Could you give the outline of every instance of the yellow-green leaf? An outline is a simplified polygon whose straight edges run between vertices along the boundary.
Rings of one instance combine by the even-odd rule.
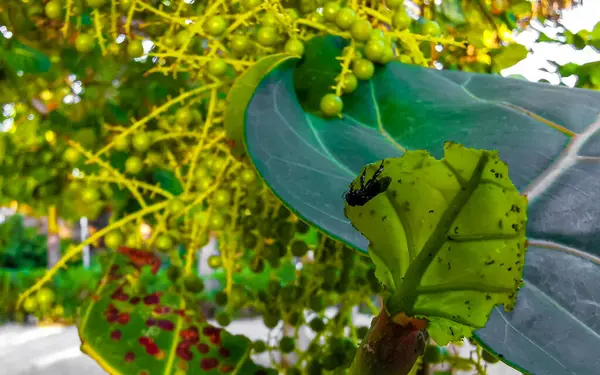
[[[437,160],[424,151],[410,151],[398,158],[393,158],[366,166],[362,191],[360,175],[350,184],[355,198],[347,197],[345,213],[355,227],[370,241],[369,254],[376,264],[378,276],[392,294],[385,304],[391,315],[402,312],[409,316],[423,317],[429,320],[428,332],[439,345],[471,335],[473,330],[484,327],[493,307],[502,303],[508,311],[514,306],[521,283],[526,249],[525,235],[527,199],[520,195],[508,176],[508,168],[495,151],[469,149],[447,141],[444,148],[444,159]]]

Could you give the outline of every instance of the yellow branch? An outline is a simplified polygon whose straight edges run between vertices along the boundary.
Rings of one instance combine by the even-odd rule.
[[[104,40],[102,36],[102,28],[101,17],[99,12],[97,9],[93,11],[94,20],[94,24],[96,33],[96,38],[98,39],[98,43],[99,45],[103,56],[107,54],[106,47],[104,44]]]
[[[67,262],[81,252],[84,247],[96,241],[108,233],[123,226],[128,223],[152,213],[157,212],[166,207],[168,202],[164,201],[140,210],[137,212],[127,216],[116,222],[100,230],[92,235],[87,239],[76,246],[70,248],[64,256],[59,260],[55,266],[47,271],[35,284],[20,295],[17,302],[17,307],[18,309],[24,300],[24,299],[40,289],[44,285],[51,280],[54,275],[62,268],[66,268]]]
[[[134,197],[138,202],[142,208],[147,206],[146,202],[138,191],[130,184],[128,179],[115,169],[103,160],[99,158],[95,158],[95,162],[101,167],[113,174],[119,182],[127,187]],[[82,147],[79,143],[69,140],[68,144],[86,157],[88,161],[94,159],[94,155]]]
[[[151,120],[167,110],[172,106],[181,102],[197,94],[217,88],[221,84],[212,84],[203,86],[182,94],[177,97],[170,100],[166,103],[157,108],[145,117],[135,122],[125,131],[121,135],[122,137],[134,132],[138,128],[144,125]],[[112,142],[97,152],[92,160],[88,161],[88,163],[93,162],[103,154],[110,150],[113,144]]]

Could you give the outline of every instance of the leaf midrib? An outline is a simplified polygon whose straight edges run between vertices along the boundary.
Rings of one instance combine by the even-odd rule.
[[[470,178],[465,185],[461,185],[461,189],[449,206],[448,210],[443,214],[431,235],[409,268],[400,287],[395,294],[390,297],[386,306],[389,313],[393,315],[397,313],[402,312],[410,316],[414,315],[413,309],[418,293],[418,288],[424,274],[446,241],[451,226],[478,186],[482,178],[484,168],[489,158],[489,154],[485,151],[480,158]],[[453,173],[456,177],[456,171],[450,169]]]

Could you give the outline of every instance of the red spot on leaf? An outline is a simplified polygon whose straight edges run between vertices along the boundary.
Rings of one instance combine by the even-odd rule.
[[[185,342],[181,342],[176,348],[176,355],[183,360],[187,361],[191,361],[193,358],[193,354],[190,349],[189,345]]]
[[[146,326],[149,327],[155,326],[157,323],[157,321],[155,319],[151,318],[146,321]]]
[[[223,347],[222,347],[220,348],[219,349],[219,354],[223,357],[229,357],[230,353],[230,352],[227,348]]]
[[[208,353],[210,349],[208,345],[203,343],[201,343],[197,345],[197,347],[198,351],[202,354],[204,354]]]
[[[149,372],[146,370],[142,370],[138,372],[138,375],[149,375]]]
[[[120,313],[118,316],[118,322],[123,325],[128,323],[130,319],[130,314],[128,313]]]
[[[140,302],[140,298],[136,296],[137,297],[133,297],[130,301],[131,304],[135,305],[139,303]]]
[[[220,362],[216,359],[214,358],[204,358],[203,360],[202,358],[200,365],[201,369],[206,371],[214,369],[218,367],[219,363]]]
[[[153,310],[154,313],[159,314],[167,314],[171,312],[171,308],[170,308],[167,306],[156,306]]]
[[[147,296],[145,296],[143,300],[145,305],[154,305],[159,303],[160,301],[160,297],[155,293],[154,293]]]
[[[134,353],[130,351],[125,354],[125,362],[129,362],[127,363],[134,361],[135,357],[135,355]]]
[[[120,339],[122,336],[122,332],[118,330],[115,330],[111,332],[111,339],[115,340],[116,341],[120,340]]]
[[[211,343],[215,345],[220,345],[221,341],[221,339],[220,335],[221,329],[211,326],[206,326],[203,330],[203,334],[208,337]]]
[[[120,287],[111,295],[111,299],[115,299],[121,301],[126,301],[130,298],[129,297],[125,292],[124,294],[122,287]]]
[[[151,342],[145,346],[146,351],[149,355],[154,356],[159,354],[160,350],[158,346],[153,342]]]
[[[185,310],[181,309],[176,309],[178,310],[174,310],[173,313],[182,317],[186,316],[185,315]]]
[[[191,342],[194,344],[198,342],[199,340],[199,333],[197,328],[195,327],[189,327],[189,328],[181,330],[179,334],[182,339],[182,340]]]
[[[153,341],[148,337],[144,336],[141,336],[138,341],[140,345],[146,346]]]
[[[113,323],[117,322],[119,316],[119,312],[117,308],[111,303],[110,303],[104,313],[105,318],[107,319],[108,323]]]
[[[162,329],[166,331],[172,331],[175,327],[175,326],[171,321],[164,319],[159,319],[157,322],[157,326]]]
[[[225,364],[221,366],[219,370],[220,370],[221,373],[229,373],[233,371],[234,370],[234,366],[230,365],[227,365]]]

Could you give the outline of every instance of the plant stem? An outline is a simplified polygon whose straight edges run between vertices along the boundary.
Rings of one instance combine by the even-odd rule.
[[[408,375],[418,358],[422,355],[429,335],[425,329],[418,329],[410,323],[403,325],[394,322],[385,309],[382,309],[377,317],[373,320],[370,330],[359,347],[353,363],[350,369],[349,375]]]

